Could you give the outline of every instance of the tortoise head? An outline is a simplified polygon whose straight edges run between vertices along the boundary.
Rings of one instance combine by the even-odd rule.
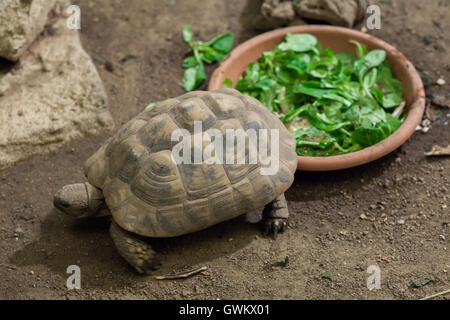
[[[93,216],[98,212],[104,202],[104,198],[101,190],[94,187],[88,183],[78,183],[65,186],[55,193],[53,201],[55,207],[67,214],[79,218]]]

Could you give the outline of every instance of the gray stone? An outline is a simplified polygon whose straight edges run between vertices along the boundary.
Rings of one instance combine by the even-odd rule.
[[[333,25],[351,27],[356,23],[364,18],[367,7],[370,5],[371,0],[303,0],[296,3],[294,7],[298,16],[304,19],[313,19],[321,21],[325,21]]]
[[[33,154],[52,151],[69,141],[87,134],[95,134],[105,129],[111,129],[113,125],[113,120],[107,108],[107,97],[100,78],[92,61],[81,45],[78,31],[67,29],[66,22],[66,17],[61,14],[53,17],[47,27],[50,31],[38,39],[16,65],[0,63],[0,169],[4,168]],[[64,11],[59,8],[58,12]]]
[[[17,61],[23,53],[42,31],[46,23],[49,12],[55,6],[56,0],[0,0],[0,57],[13,61]]]

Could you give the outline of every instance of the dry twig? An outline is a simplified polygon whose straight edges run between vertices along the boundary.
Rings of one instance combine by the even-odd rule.
[[[191,276],[195,275],[199,273],[207,270],[207,267],[205,266],[186,272],[172,275],[160,276],[155,276],[155,279],[160,280],[165,280],[182,279],[187,278]]]

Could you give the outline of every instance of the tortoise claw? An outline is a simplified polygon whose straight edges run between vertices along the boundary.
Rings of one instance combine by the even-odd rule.
[[[266,221],[265,230],[265,234],[268,235],[272,233],[273,239],[276,240],[279,232],[284,232],[285,229],[287,225],[287,219],[283,218],[268,218]]]

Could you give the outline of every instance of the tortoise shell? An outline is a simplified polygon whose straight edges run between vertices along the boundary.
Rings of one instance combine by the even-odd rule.
[[[244,95],[233,89],[223,89],[215,91],[197,91],[164,101],[138,115],[121,128],[117,134],[106,142],[97,152],[86,161],[84,171],[89,182],[102,190],[114,220],[124,229],[143,236],[154,237],[172,237],[197,231],[264,206],[288,189],[292,183],[297,165],[296,145],[295,140],[276,116],[255,99]],[[194,121],[202,121],[203,132],[209,129],[217,129],[225,135],[225,129],[279,129],[279,167],[275,174],[265,175],[261,173],[261,159],[259,152],[257,162],[245,161],[245,164],[176,164],[172,156],[172,150],[178,142],[171,139],[173,130],[181,128],[194,133]],[[248,161],[249,148],[246,142],[246,156]],[[224,141],[224,155],[227,151],[227,146]]]

